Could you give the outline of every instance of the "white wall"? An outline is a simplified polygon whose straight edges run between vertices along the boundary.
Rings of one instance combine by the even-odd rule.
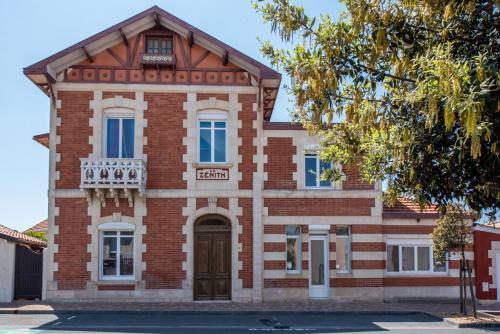
[[[13,298],[14,286],[14,275],[15,253],[15,243],[9,242],[3,239],[0,239],[0,302],[11,302]]]

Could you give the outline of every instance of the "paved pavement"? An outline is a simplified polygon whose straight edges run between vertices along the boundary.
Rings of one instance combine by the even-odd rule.
[[[183,303],[153,302],[73,302],[57,302],[51,303],[28,301],[18,301],[6,304],[0,304],[0,313],[46,312],[77,311],[125,311],[166,312],[173,311],[202,312],[210,311],[233,312],[258,312],[265,311],[274,312],[278,311],[295,312],[417,312],[444,313],[455,313],[459,311],[459,304],[453,301],[443,302],[432,302],[414,301],[386,303],[364,302],[343,302],[328,300],[315,300],[310,301],[269,302],[259,303],[215,302],[187,302]],[[495,310],[500,311],[500,303],[491,305],[479,306],[479,309]],[[468,306],[468,310],[472,311],[472,307]]]
[[[492,330],[464,329],[455,328],[434,317],[425,314],[375,315],[364,314],[310,315],[277,314],[272,312],[260,314],[208,314],[204,313],[194,314],[160,314],[156,313],[128,314],[97,313],[93,314],[0,314],[0,334],[13,333],[150,333],[202,333],[206,334],[233,333],[312,333],[316,334],[337,333],[359,333],[418,334],[422,333],[441,334],[475,334],[496,332]]]

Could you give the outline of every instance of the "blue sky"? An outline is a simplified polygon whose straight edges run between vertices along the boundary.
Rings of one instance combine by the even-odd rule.
[[[250,0],[219,0],[215,1],[189,0],[151,1],[111,0],[61,1],[18,0],[0,2],[0,42],[4,50],[0,55],[3,72],[0,94],[2,122],[0,122],[0,173],[2,181],[0,195],[0,224],[19,230],[26,229],[47,217],[48,157],[48,150],[31,140],[33,135],[47,132],[49,128],[49,99],[22,74],[22,68],[32,64],[146,9],[155,5],[160,7],[254,58],[267,64],[259,52],[258,36],[264,40],[269,39],[277,45],[281,45],[277,37],[271,34],[269,26],[263,24],[261,17],[252,9]],[[336,1],[309,1],[303,0],[294,2],[305,4],[307,12],[313,15],[327,12],[336,17],[341,8]],[[287,120],[289,104],[286,94],[282,89],[273,116],[273,120]]]

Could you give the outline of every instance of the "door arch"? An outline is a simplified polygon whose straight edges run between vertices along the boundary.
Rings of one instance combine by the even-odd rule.
[[[194,274],[193,295],[195,300],[231,300],[231,222],[226,218],[219,215],[207,215],[196,219],[194,226]]]

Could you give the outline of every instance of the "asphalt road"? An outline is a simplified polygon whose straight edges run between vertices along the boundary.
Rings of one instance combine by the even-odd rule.
[[[48,315],[10,314],[0,314],[0,334],[9,333],[136,333],[256,333],[353,333],[360,334],[364,333],[415,334],[426,333],[463,334],[492,333],[496,330],[456,329],[428,315],[357,315],[353,314],[339,315],[294,315],[272,314],[258,315],[184,314],[180,315],[152,314],[102,314],[70,314]]]

